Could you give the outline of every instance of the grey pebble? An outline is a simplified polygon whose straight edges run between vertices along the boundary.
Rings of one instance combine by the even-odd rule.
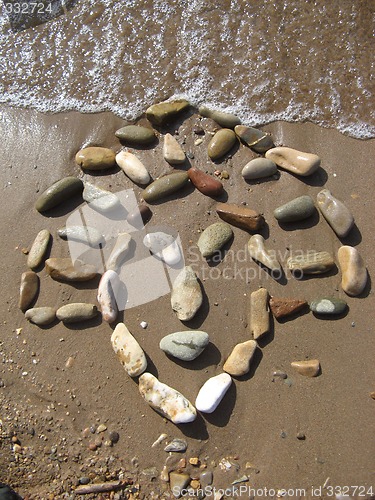
[[[274,217],[280,222],[293,222],[303,220],[309,217],[316,211],[314,203],[311,197],[307,195],[303,195],[290,201],[279,207],[274,210]]]
[[[80,485],[86,485],[90,483],[90,478],[88,477],[80,477],[78,481]]]
[[[186,451],[187,447],[187,443],[184,439],[176,438],[175,437],[164,449],[164,451],[169,452],[182,452]]]
[[[184,361],[191,361],[198,357],[209,343],[209,337],[207,333],[202,331],[192,330],[190,331],[175,332],[162,338],[159,345],[161,350],[170,355]]]

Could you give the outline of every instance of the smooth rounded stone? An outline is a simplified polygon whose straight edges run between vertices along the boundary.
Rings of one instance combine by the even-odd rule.
[[[110,323],[114,322],[117,318],[118,312],[116,297],[118,293],[121,283],[120,277],[115,271],[111,270],[107,270],[102,276],[99,284],[97,298],[98,302],[100,306],[103,320]]]
[[[269,177],[277,173],[277,167],[275,163],[265,158],[255,158],[247,163],[243,168],[241,174],[244,179],[249,180],[255,180],[261,178]]]
[[[157,257],[162,260],[167,264],[171,266],[175,265],[180,262],[182,257],[181,252],[176,239],[170,234],[162,232],[156,232],[152,233],[148,233],[143,240],[143,244],[148,248],[151,253]]]
[[[339,238],[347,236],[354,224],[354,217],[348,208],[341,201],[334,197],[328,189],[322,189],[317,196],[317,201],[318,207],[322,214]]]
[[[174,497],[176,498],[180,498],[188,485],[190,482],[190,478],[189,474],[181,472],[173,471],[169,473],[169,478],[170,488]]]
[[[151,180],[150,174],[146,168],[140,160],[134,154],[127,151],[120,151],[116,156],[116,162],[121,169],[133,182],[137,184],[144,185],[148,184]]]
[[[55,321],[56,317],[56,310],[51,307],[36,307],[27,310],[25,314],[25,318],[32,323],[40,326],[44,326],[50,324]]]
[[[250,369],[251,361],[257,347],[257,342],[254,340],[250,340],[245,342],[237,344],[233,349],[231,353],[227,359],[223,367],[223,370],[228,373],[232,376],[240,376],[244,375],[248,373]]]
[[[105,242],[103,235],[95,228],[87,226],[80,226],[71,226],[58,229],[57,233],[62,240],[73,241],[85,244],[93,248],[97,248]]]
[[[115,131],[115,136],[122,141],[127,143],[131,145],[147,145],[151,144],[156,141],[156,136],[154,130],[150,128],[137,125],[127,125]]]
[[[304,309],[308,304],[306,300],[303,300],[291,298],[281,298],[271,297],[269,301],[269,305],[273,316],[277,319],[281,319],[288,316],[296,313]]]
[[[359,252],[356,248],[349,246],[341,246],[338,251],[338,260],[342,276],[341,287],[349,296],[356,296],[362,293],[367,283],[368,276],[365,264]]]
[[[217,131],[210,141],[208,145],[208,155],[211,160],[215,161],[221,158],[226,154],[232,149],[236,142],[236,135],[232,129],[224,128]]]
[[[294,174],[302,176],[308,176],[314,173],[320,166],[320,159],[317,155],[300,151],[286,147],[277,147],[268,150],[265,155],[267,159],[271,160],[277,164],[280,167]]]
[[[131,212],[130,212],[126,218],[127,222],[138,229],[142,229],[146,223],[150,220],[152,216],[152,212],[150,208],[145,204],[141,204],[136,208]]]
[[[182,452],[186,451],[187,447],[188,447],[187,442],[183,439],[178,438],[174,438],[164,449],[164,451],[169,452]]]
[[[221,219],[233,226],[246,230],[255,231],[259,229],[263,226],[265,221],[263,216],[257,212],[251,209],[246,207],[233,204],[225,203],[218,203],[215,208],[217,213]]]
[[[180,171],[182,172],[175,172],[166,175],[157,179],[144,189],[141,195],[144,200],[148,203],[156,202],[162,198],[170,195],[174,193],[179,190],[186,185],[189,180],[187,172]]]
[[[203,299],[202,291],[196,275],[191,266],[185,266],[178,275],[173,283],[171,295],[171,302],[172,308],[177,314],[178,319],[182,321],[188,321],[192,319],[202,305]]]
[[[73,264],[70,258],[50,258],[45,261],[46,273],[56,280],[68,282],[75,281],[88,281],[97,277],[97,271],[94,266],[84,263],[78,260]]]
[[[185,423],[190,423],[196,419],[196,410],[192,404],[179,392],[165,384],[159,381],[156,377],[149,373],[143,373],[139,379],[139,389],[140,393],[145,400],[151,407],[176,424]]]
[[[33,270],[38,269],[42,264],[47,251],[51,236],[50,232],[46,229],[42,229],[37,235],[32,245],[28,255],[27,262],[28,267]]]
[[[254,234],[250,239],[248,243],[248,247],[249,253],[252,259],[262,264],[273,272],[279,273],[283,272],[281,266],[276,257],[276,252],[270,252],[266,249],[264,240],[263,236],[259,234]]]
[[[152,123],[160,126],[166,124],[188,108],[191,105],[188,101],[180,99],[180,100],[171,101],[167,101],[155,104],[149,107],[146,111],[146,116],[148,120]]]
[[[233,129],[236,125],[240,125],[241,121],[238,117],[231,113],[224,112],[217,110],[210,109],[205,106],[200,106],[198,110],[199,114],[204,117],[209,118],[213,120],[222,127]]]
[[[310,310],[316,314],[325,315],[338,315],[343,313],[347,308],[347,304],[344,300],[332,297],[324,297],[313,300],[310,304]]]
[[[267,334],[270,330],[270,314],[268,302],[269,296],[268,292],[265,288],[261,288],[251,293],[250,298],[250,308],[249,321],[250,333],[255,340]]]
[[[118,272],[126,258],[129,254],[130,250],[130,246],[132,239],[131,235],[125,232],[118,234],[116,242],[110,254],[106,263],[106,268],[113,271]]]
[[[204,383],[204,384],[199,391],[198,395],[196,399],[196,407],[198,411],[206,413],[211,413],[215,411],[221,401],[228,390],[232,383],[232,377],[227,373],[222,373],[218,375],[210,378]]]
[[[84,170],[104,170],[112,168],[116,165],[115,154],[111,149],[102,147],[88,147],[84,148],[77,152],[75,159],[76,163]]]
[[[307,195],[303,195],[290,201],[274,210],[274,216],[279,222],[283,223],[300,221],[305,219],[311,216],[315,211],[315,206],[313,201],[311,197]]]
[[[168,335],[162,338],[159,345],[161,350],[167,354],[184,361],[191,361],[197,358],[205,349],[209,342],[209,337],[207,333],[202,331],[192,330],[188,331],[176,332]]]
[[[142,374],[147,369],[147,360],[144,352],[137,341],[127,328],[124,323],[118,323],[111,336],[111,343],[115,353],[126,371],[130,377],[136,377]]]
[[[89,205],[92,209],[101,213],[104,213],[112,211],[120,207],[121,205],[119,198],[114,194],[106,190],[100,188],[85,181],[84,185],[84,189],[82,194],[83,198]]]
[[[335,263],[332,255],[327,252],[318,252],[311,250],[305,254],[301,254],[294,257],[289,257],[287,260],[287,265],[289,269],[294,275],[315,274],[322,274],[328,271],[334,267]]]
[[[237,136],[248,146],[258,153],[263,154],[269,149],[274,148],[274,144],[270,135],[256,128],[242,125],[238,125],[234,129]]]
[[[83,189],[83,181],[75,177],[70,176],[59,180],[53,184],[40,195],[35,204],[35,207],[38,212],[42,213],[55,207],[77,194],[81,193]]]
[[[20,287],[19,308],[24,312],[28,307],[34,300],[38,293],[39,287],[39,277],[35,272],[31,271],[27,271],[21,274],[21,280]]]
[[[201,486],[203,489],[212,484],[213,480],[213,475],[212,471],[206,471],[208,470],[204,471],[200,474],[199,479]]]
[[[222,248],[233,236],[233,232],[231,226],[225,222],[218,222],[213,224],[212,224],[205,229],[200,236],[197,243],[199,249],[203,257],[209,257]]]
[[[169,133],[167,133],[164,138],[163,151],[163,156],[166,161],[172,165],[177,165],[185,163],[186,158],[185,154],[177,140]]]
[[[224,190],[223,184],[218,180],[207,174],[195,167],[191,167],[187,172],[190,179],[193,185],[203,194],[207,196],[214,197],[220,196]]]
[[[312,360],[305,360],[292,362],[291,365],[299,374],[309,377],[314,377],[318,375],[320,370],[320,365],[319,360],[314,359]]]
[[[78,322],[89,320],[97,316],[98,312],[96,305],[87,303],[73,303],[62,306],[58,309],[56,313],[56,317],[61,321],[68,324]]]

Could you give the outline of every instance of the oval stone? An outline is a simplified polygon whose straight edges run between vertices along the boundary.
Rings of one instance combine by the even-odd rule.
[[[150,175],[148,171],[141,161],[133,154],[127,151],[122,151],[116,155],[116,161],[118,165],[129,178],[134,182],[141,185],[145,185],[149,183],[151,179]]]
[[[242,122],[238,117],[231,113],[223,112],[218,110],[214,110],[210,109],[205,106],[200,106],[198,110],[200,115],[204,117],[209,118],[213,120],[222,127],[233,129],[237,125],[238,125]]]
[[[224,188],[222,183],[218,180],[207,174],[195,167],[191,167],[187,172],[190,179],[193,185],[203,194],[207,196],[214,197],[220,196],[223,192]]]
[[[173,283],[171,298],[172,309],[177,313],[177,316],[180,321],[187,321],[191,320],[202,305],[203,297],[201,288],[196,275],[191,266],[185,266],[178,275]]]
[[[291,270],[294,275],[299,274],[303,275],[306,274],[321,274],[326,272],[333,268],[335,264],[333,257],[327,252],[317,252],[312,250],[307,253],[289,257],[287,263],[289,270]]]
[[[35,207],[38,212],[42,213],[55,207],[70,198],[77,194],[81,193],[83,189],[83,183],[80,179],[71,176],[61,179],[53,184],[40,195],[35,204]]]
[[[347,303],[343,300],[338,298],[330,297],[324,297],[313,300],[310,304],[310,310],[316,314],[325,315],[338,315],[343,313],[347,308]]]
[[[77,152],[75,159],[76,163],[84,170],[102,170],[111,168],[116,165],[115,157],[115,153],[111,149],[102,147],[88,147],[84,148]]]
[[[255,211],[249,208],[243,206],[239,206],[234,204],[224,203],[218,203],[216,206],[216,211],[220,218],[226,222],[236,227],[246,230],[255,231],[261,228],[264,224],[264,219],[262,215]]]
[[[84,185],[84,189],[82,195],[84,200],[88,203],[90,208],[101,213],[104,213],[115,210],[121,206],[121,203],[118,197],[114,194],[106,190],[100,188],[85,181]]]
[[[65,282],[78,281],[88,281],[97,277],[97,270],[93,265],[87,264],[77,260],[73,264],[70,258],[48,258],[45,263],[46,273],[56,280]]]
[[[208,145],[208,154],[210,158],[214,161],[220,159],[232,149],[236,142],[236,135],[233,130],[226,128],[218,130],[211,140]]]
[[[203,231],[198,240],[197,244],[200,251],[203,257],[209,257],[219,250],[232,238],[233,234],[232,229],[230,225],[224,222],[218,222],[209,226]]]
[[[294,174],[302,176],[308,176],[314,173],[320,166],[320,159],[317,155],[300,151],[286,147],[277,147],[268,150],[265,155],[267,159],[270,159],[280,167]]]
[[[64,239],[62,240],[74,241],[85,244],[93,248],[99,248],[100,245],[104,245],[105,241],[103,235],[95,228],[87,226],[69,226],[71,227],[60,228],[57,232],[60,238]]]
[[[315,211],[315,206],[313,201],[311,197],[307,195],[303,195],[290,201],[274,210],[274,216],[278,221],[282,223],[289,222],[294,222],[298,221],[303,220],[311,216]]]
[[[237,136],[248,146],[258,153],[263,154],[269,149],[273,148],[274,144],[270,135],[256,128],[242,125],[237,125],[234,130]]]
[[[144,352],[137,341],[127,328],[124,323],[118,323],[111,336],[111,341],[113,349],[124,368],[130,377],[135,377],[140,375],[147,369],[147,360]]]
[[[356,248],[349,246],[341,246],[338,251],[338,260],[342,275],[341,285],[346,294],[352,296],[356,296],[362,293],[367,283],[368,275],[364,261],[359,252]]]
[[[334,197],[328,189],[323,189],[318,193],[317,198],[318,207],[322,214],[339,238],[347,236],[354,224],[354,217],[348,208],[341,201]]]
[[[209,337],[206,332],[193,330],[189,331],[176,332],[162,338],[159,345],[161,350],[162,350],[167,354],[184,361],[191,361],[197,358],[203,351],[209,342]]]
[[[185,154],[180,145],[174,137],[169,133],[167,133],[164,138],[163,151],[163,156],[166,161],[172,165],[177,165],[185,163],[186,158]]]
[[[56,313],[57,318],[67,324],[93,319],[98,313],[97,307],[93,304],[85,303],[72,303],[63,306],[58,309]]]
[[[249,180],[254,180],[271,176],[277,173],[277,168],[276,164],[272,161],[265,158],[255,158],[247,163],[242,170],[241,174],[244,179]]]
[[[122,141],[127,143],[131,145],[147,145],[152,143],[156,140],[156,136],[154,130],[150,128],[137,125],[128,125],[119,129],[115,132],[115,136]]]
[[[217,407],[222,400],[232,383],[232,377],[227,373],[222,373],[218,375],[210,378],[204,383],[204,384],[199,391],[198,395],[196,399],[196,408],[200,411],[206,413],[212,413]]]
[[[42,264],[47,251],[51,236],[50,232],[46,229],[42,229],[37,235],[32,245],[28,255],[27,262],[28,267],[33,270],[39,268]]]
[[[21,278],[20,291],[19,304],[19,308],[24,312],[28,307],[34,300],[38,292],[39,288],[39,277],[35,272],[31,271],[27,271],[21,274]]]
[[[27,310],[25,314],[25,318],[29,321],[39,326],[44,326],[50,324],[55,321],[56,317],[56,310],[51,307],[35,307]]]
[[[182,100],[167,101],[155,104],[149,107],[146,111],[146,117],[150,122],[160,126],[170,121],[187,109],[191,105],[188,101],[180,99]]]
[[[148,186],[142,193],[142,197],[146,202],[150,203],[155,202],[159,200],[164,197],[168,196],[174,193],[179,190],[186,185],[189,180],[187,172],[181,172],[175,172],[166,175],[157,179]]]

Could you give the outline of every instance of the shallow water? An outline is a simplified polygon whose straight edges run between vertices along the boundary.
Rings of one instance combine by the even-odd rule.
[[[204,103],[237,113],[246,124],[260,125],[276,120],[309,121],[337,129],[354,137],[367,138],[375,136],[375,113],[372,106],[374,85],[371,79],[374,63],[371,56],[372,28],[374,14],[373,1],[367,0],[353,3],[347,0],[315,1],[286,0],[274,2],[229,0],[179,0],[120,0],[88,1],[81,0],[66,14],[44,24],[18,32],[12,31],[4,7],[0,21],[0,64],[2,71],[0,86],[0,102],[52,112],[71,110],[90,112],[109,110],[123,118],[134,119],[152,103],[175,96],[184,96],[196,105]]]

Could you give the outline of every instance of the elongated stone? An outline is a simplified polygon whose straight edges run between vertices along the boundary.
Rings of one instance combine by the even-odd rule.
[[[303,195],[290,201],[274,210],[274,216],[278,221],[283,223],[300,221],[305,219],[311,216],[315,211],[315,206],[313,201],[311,197],[307,195]]]
[[[56,317],[56,310],[51,307],[36,307],[27,310],[25,314],[25,318],[29,321],[39,326],[45,326],[55,321]]]
[[[64,239],[62,240],[74,241],[85,244],[93,248],[99,248],[99,246],[104,244],[104,238],[102,234],[95,228],[87,226],[68,226],[70,227],[59,228],[57,232],[60,238]]]
[[[121,205],[119,198],[114,194],[106,190],[100,188],[85,181],[84,185],[84,189],[82,194],[83,198],[89,205],[92,209],[101,213],[104,213],[112,211],[120,207]]]
[[[117,319],[118,311],[117,302],[116,298],[118,295],[121,282],[120,278],[116,272],[112,270],[107,270],[102,276],[99,284],[97,298],[99,304],[100,304],[102,316],[103,320],[109,323],[113,322]]]
[[[152,212],[150,208],[146,204],[142,203],[131,212],[128,215],[126,219],[129,223],[138,229],[142,229],[146,223],[150,220],[152,216]]]
[[[314,377],[318,375],[320,370],[320,365],[319,360],[315,359],[311,360],[305,360],[292,362],[291,365],[298,373],[304,376],[310,377]]]
[[[77,194],[81,193],[83,189],[83,184],[81,180],[74,177],[66,177],[61,179],[53,184],[40,195],[35,204],[35,207],[38,212],[42,213],[55,207]]]
[[[172,165],[177,165],[185,163],[186,158],[185,154],[180,145],[174,137],[169,133],[167,133],[164,138],[163,151],[163,156],[166,161]]]
[[[366,286],[368,278],[368,275],[365,263],[359,252],[356,248],[349,246],[341,246],[338,251],[338,260],[342,276],[341,286],[345,293],[351,296],[356,296],[362,293]]]
[[[150,122],[160,126],[165,124],[169,122],[181,113],[186,110],[190,105],[189,101],[183,100],[177,100],[171,101],[158,103],[151,106],[146,110],[146,117]]]
[[[19,308],[24,312],[28,307],[34,300],[38,293],[39,287],[39,278],[37,274],[32,271],[27,271],[21,274],[21,278],[20,291],[19,304]]]
[[[232,149],[236,142],[236,136],[232,129],[224,128],[217,131],[216,133],[212,138],[208,145],[208,154],[211,160],[215,161],[221,158],[226,154]]]
[[[306,300],[295,299],[291,298],[281,298],[271,297],[269,301],[269,305],[272,313],[276,319],[281,319],[288,316],[296,313],[304,309],[308,304]]]
[[[227,373],[223,373],[212,377],[207,380],[200,389],[195,402],[197,410],[206,413],[210,413],[214,412],[222,400],[232,383],[232,377]]]
[[[51,237],[51,233],[46,229],[42,229],[37,235],[32,245],[28,255],[27,262],[28,267],[33,270],[38,269],[42,264],[44,260],[48,247]]]
[[[347,308],[347,303],[343,300],[338,298],[330,297],[324,297],[313,300],[310,304],[310,310],[315,313],[321,315],[327,315],[329,316],[342,314]]]
[[[209,337],[207,333],[202,331],[192,330],[188,331],[176,332],[168,335],[162,338],[159,345],[161,350],[174,357],[184,361],[191,361],[197,358],[202,353],[209,342]]]
[[[223,192],[224,188],[222,183],[218,180],[207,174],[195,167],[191,167],[187,172],[190,179],[193,185],[203,194],[207,196],[214,197],[220,196]]]
[[[106,265],[107,270],[112,270],[118,272],[126,258],[130,252],[130,244],[132,239],[130,234],[124,232],[118,234],[116,242],[111,253],[108,258]]]
[[[287,265],[290,271],[292,271],[293,275],[297,277],[307,274],[322,274],[328,271],[334,267],[335,263],[332,255],[327,252],[318,252],[311,250],[306,253],[295,256],[289,257],[287,261]]]
[[[141,145],[146,145],[151,144],[156,141],[156,136],[154,130],[150,128],[137,125],[127,125],[115,131],[115,136],[122,141],[134,146]]]
[[[250,239],[248,243],[248,248],[251,258],[257,262],[262,264],[273,272],[277,274],[277,277],[280,277],[282,270],[281,266],[276,256],[276,252],[267,250],[265,244],[263,236],[259,234],[254,234]]]
[[[157,179],[144,189],[141,196],[148,203],[156,202],[157,201],[176,192],[186,185],[189,179],[187,172],[181,172],[175,172],[166,175]]]
[[[84,303],[73,303],[62,306],[58,309],[56,313],[57,318],[67,324],[84,321],[92,319],[97,316],[98,312],[97,308],[94,304]]]
[[[250,298],[250,310],[249,319],[250,333],[253,337],[255,341],[256,340],[261,337],[268,333],[270,329],[270,314],[268,302],[269,297],[268,292],[265,288],[260,288],[260,289],[251,293]]]
[[[125,151],[120,151],[116,156],[116,162],[123,171],[131,180],[137,184],[144,185],[148,184],[151,179],[150,175],[148,171],[141,161],[137,157],[137,156],[129,152]]]
[[[233,236],[233,232],[229,224],[225,222],[218,222],[213,224],[212,224],[205,229],[200,236],[197,243],[199,249],[203,257],[208,257],[212,256],[215,252],[219,251]]]
[[[188,321],[192,319],[202,305],[203,297],[201,288],[196,275],[191,266],[185,266],[178,275],[173,283],[171,297],[171,302],[172,308],[177,314],[178,319],[182,321]]]
[[[161,382],[151,374],[146,372],[141,375],[139,379],[139,389],[140,393],[147,403],[155,410],[176,424],[193,422],[196,418],[196,411],[193,405],[181,393]]]
[[[228,373],[232,376],[241,376],[246,374],[249,372],[253,356],[257,347],[257,342],[254,340],[250,340],[245,342],[237,344],[233,349],[231,353],[224,364],[223,370]]]
[[[354,217],[348,208],[341,201],[334,197],[328,189],[323,189],[318,193],[317,198],[318,207],[322,214],[334,231],[338,237],[343,238],[349,233],[354,224]]]
[[[56,280],[68,282],[75,281],[81,282],[82,281],[88,281],[97,277],[97,271],[95,267],[77,260],[73,264],[70,258],[48,258],[45,263],[46,273]]]
[[[181,251],[176,238],[169,234],[162,232],[153,232],[146,235],[143,240],[143,244],[149,249],[152,254],[156,256],[167,264],[171,266],[175,265],[181,261],[182,257]]]
[[[320,159],[317,155],[303,152],[287,147],[278,147],[267,150],[265,157],[275,162],[280,167],[294,174],[302,176],[308,176],[314,173],[320,166]]]
[[[124,323],[118,323],[111,336],[111,341],[113,349],[125,370],[130,377],[136,377],[142,374],[147,369],[147,360],[144,351]]]
[[[256,128],[242,125],[238,125],[234,129],[237,136],[248,146],[258,153],[263,154],[269,149],[274,148],[274,144],[270,135]]]
[[[231,113],[223,112],[218,110],[210,109],[205,106],[200,106],[198,110],[201,116],[209,118],[213,120],[222,127],[233,129],[237,125],[238,125],[242,122],[238,117]]]
[[[92,147],[84,148],[77,152],[75,159],[76,163],[84,170],[104,170],[112,168],[116,165],[115,157],[115,153],[111,149],[102,147],[97,147]]]
[[[242,177],[247,180],[255,180],[261,178],[269,177],[277,173],[277,168],[276,164],[272,161],[265,158],[255,158],[247,163],[243,168],[241,172]]]
[[[260,229],[264,224],[264,219],[262,215],[255,211],[251,209],[246,207],[233,204],[225,203],[218,203],[216,206],[216,211],[220,218],[226,222],[234,226],[245,230],[256,231]]]

